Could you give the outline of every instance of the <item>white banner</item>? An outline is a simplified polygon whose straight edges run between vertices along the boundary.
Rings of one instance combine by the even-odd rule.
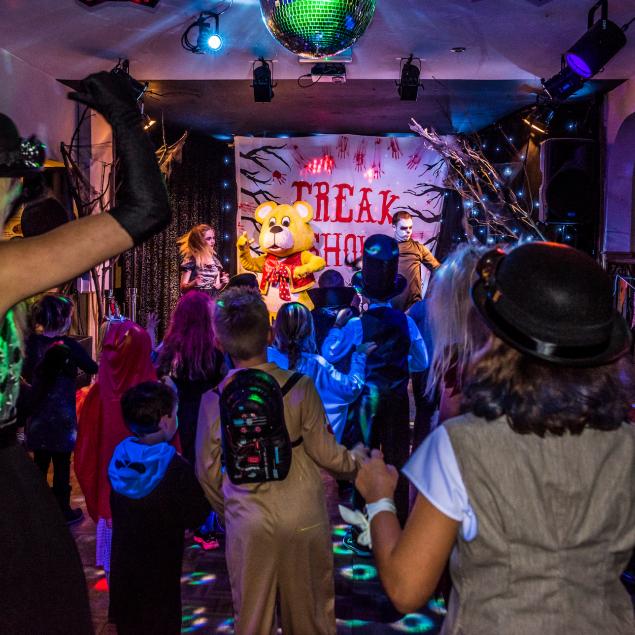
[[[371,137],[351,135],[326,135],[290,139],[235,137],[235,155],[238,198],[237,230],[239,235],[244,231],[257,242],[260,227],[252,215],[256,207],[266,201],[290,204],[302,199],[314,207],[315,251],[326,260],[326,267],[338,269],[348,283],[352,273],[346,263],[361,256],[365,238],[376,233],[393,234],[391,219],[395,211],[406,210],[413,216],[413,239],[425,244],[434,252],[445,191],[443,184],[446,173],[445,164],[437,153],[428,149],[419,137]]]

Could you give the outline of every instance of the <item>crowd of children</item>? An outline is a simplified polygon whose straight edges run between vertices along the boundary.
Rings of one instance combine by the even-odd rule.
[[[70,454],[75,449],[75,470],[90,515],[97,524],[97,564],[107,571],[110,591],[110,618],[120,634],[181,632],[180,578],[186,530],[195,530],[196,541],[207,549],[220,546],[212,527],[224,527],[225,555],[230,578],[236,633],[246,635],[271,634],[280,620],[283,634],[332,634],[336,632],[332,545],[321,469],[340,480],[357,481],[369,502],[366,526],[351,528],[343,544],[359,556],[371,554],[360,535],[377,515],[385,520],[371,526],[384,582],[397,607],[409,605],[391,579],[394,553],[405,522],[429,522],[446,537],[429,570],[440,573],[462,520],[462,539],[468,545],[479,530],[455,460],[445,494],[432,482],[437,463],[452,453],[445,436],[443,448],[427,443],[406,467],[412,446],[407,385],[412,372],[425,372],[433,358],[427,397],[441,396],[442,418],[459,414],[458,400],[470,373],[470,358],[487,341],[488,331],[469,299],[470,292],[486,249],[461,248],[441,267],[427,307],[412,307],[420,324],[429,324],[436,349],[429,353],[414,318],[391,306],[390,300],[405,289],[405,279],[398,273],[399,252],[396,240],[379,234],[366,240],[362,270],[352,278],[353,287],[369,301],[361,316],[337,306],[318,350],[313,315],[302,303],[283,304],[273,326],[259,290],[235,283],[216,297],[194,289],[181,296],[163,342],[154,353],[148,332],[128,319],[112,319],[105,327],[98,366],[67,333],[73,308],[70,297],[47,293],[32,307],[32,334],[27,341],[21,419],[26,422],[26,442],[43,474],[54,461],[53,491],[69,524],[82,519],[69,505]],[[76,419],[74,385],[77,368],[98,378],[80,397]],[[411,510],[406,476],[420,492]],[[441,314],[457,293],[461,297],[448,317]],[[332,365],[346,357],[349,373],[343,373]],[[365,508],[357,490],[350,501],[355,508]],[[384,519],[386,511],[397,519],[394,526]]]

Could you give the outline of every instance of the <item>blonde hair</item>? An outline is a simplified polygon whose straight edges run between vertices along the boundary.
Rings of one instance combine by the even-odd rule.
[[[207,231],[212,231],[215,235],[215,230],[210,226],[206,224],[198,224],[190,229],[187,233],[177,239],[177,243],[181,257],[185,260],[191,258],[193,258],[198,268],[200,268],[215,257],[215,253],[205,240],[204,236]]]
[[[482,255],[489,250],[485,246],[461,244],[447,257],[439,269],[435,272],[431,285],[431,292],[427,302],[427,314],[434,347],[426,388],[426,394],[431,397],[444,380],[446,375],[451,368],[455,368],[457,380],[460,383],[474,354],[485,342],[489,333],[487,328],[481,321],[471,300],[471,288],[476,278],[476,266]]]

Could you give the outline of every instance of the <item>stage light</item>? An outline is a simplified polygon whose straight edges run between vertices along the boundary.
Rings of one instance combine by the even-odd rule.
[[[252,85],[254,96],[254,101],[262,103],[270,102],[274,96],[273,88],[274,84],[272,78],[271,68],[266,60],[261,57],[258,61],[262,64],[256,68],[255,63],[252,66],[252,77],[253,75]]]
[[[545,134],[549,131],[549,126],[555,115],[555,109],[548,106],[536,107],[530,112],[522,118],[522,121],[529,126],[532,132],[540,134]]]
[[[399,96],[402,101],[416,101],[420,84],[419,78],[420,76],[420,58],[415,58],[411,55],[407,58],[402,58],[401,63],[401,77],[399,82],[397,82]],[[419,65],[412,63],[416,59]]]
[[[551,100],[560,102],[564,101],[583,87],[585,81],[580,76],[567,66],[563,66],[560,72],[547,80],[541,80],[545,92]]]
[[[222,48],[223,42],[219,29],[219,23],[220,13],[206,11],[201,13],[195,21],[187,27],[181,38],[181,43],[184,49],[196,54],[210,54],[215,53]],[[196,44],[194,44],[190,41],[189,36],[194,29],[198,29]],[[214,22],[214,28],[210,22],[213,18]]]
[[[148,130],[153,126],[156,124],[156,120],[152,119],[149,115],[145,114],[143,116],[143,128],[144,130]]]
[[[608,0],[600,0],[593,5],[588,14],[588,30],[565,54],[567,66],[579,76],[585,79],[589,79],[599,72],[626,44],[625,28],[619,26],[608,19]],[[601,19],[594,23],[595,14],[598,8],[601,8]]]

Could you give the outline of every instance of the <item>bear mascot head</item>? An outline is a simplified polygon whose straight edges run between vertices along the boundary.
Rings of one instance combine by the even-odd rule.
[[[266,202],[258,206],[253,214],[261,226],[258,242],[261,254],[257,257],[252,256],[249,238],[245,231],[238,239],[237,244],[240,263],[243,269],[256,273],[261,273],[260,290],[272,316],[276,314],[282,304],[293,301],[301,302],[311,309],[313,305],[306,291],[315,285],[314,273],[325,268],[325,260],[310,251],[314,242],[314,231],[310,224],[313,217],[313,208],[302,200],[291,205]]]

